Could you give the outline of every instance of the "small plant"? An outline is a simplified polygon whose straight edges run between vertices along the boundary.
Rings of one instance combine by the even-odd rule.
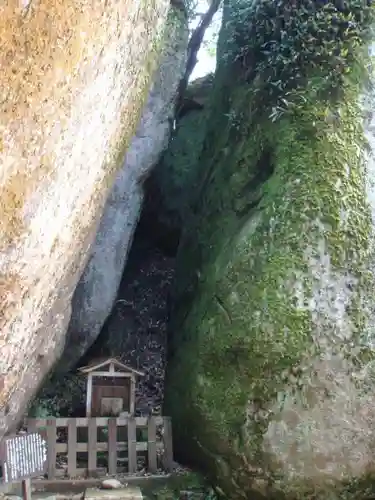
[[[57,397],[48,399],[36,399],[32,404],[29,409],[28,416],[34,418],[40,418],[42,419],[52,417],[60,417],[60,403]]]
[[[242,120],[242,116],[239,116],[234,110],[230,110],[230,112],[224,115],[228,117],[228,121],[231,127],[232,127],[236,130],[240,130],[241,128]]]
[[[363,83],[369,64],[368,45],[373,35],[373,30],[375,9],[372,0],[335,0],[331,1],[295,0],[261,0],[250,2],[239,0],[235,7],[231,24],[233,31],[232,45],[234,53],[230,59],[241,65],[241,71],[246,81],[252,83],[252,91],[270,110],[271,119],[275,120],[302,100],[307,87],[319,98],[335,100],[348,83]]]

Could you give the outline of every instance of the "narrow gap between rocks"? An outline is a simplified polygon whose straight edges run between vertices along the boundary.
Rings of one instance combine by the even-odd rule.
[[[168,309],[169,296],[174,275],[176,257],[182,223],[180,209],[174,206],[176,198],[179,202],[179,179],[168,179],[168,185],[177,182],[170,192],[165,190],[166,175],[177,175],[170,171],[170,164],[161,176],[155,175],[158,165],[144,183],[145,197],[140,219],[137,226],[116,299],[111,312],[95,342],[74,367],[67,373],[57,369],[52,371],[28,409],[28,417],[46,418],[51,415],[58,417],[83,417],[86,413],[86,379],[77,371],[78,367],[87,364],[96,358],[114,356],[131,366],[144,372],[146,376],[140,378],[137,384],[136,403],[136,415],[158,414],[161,410],[164,390],[164,377],[166,357]],[[215,0],[212,7],[204,14],[198,16],[198,24],[192,31],[192,41],[189,45],[189,62],[184,84],[188,82],[196,63],[196,57],[206,29],[220,3]],[[182,85],[180,97],[176,106],[176,125],[187,113],[202,111],[204,105],[188,95],[182,101],[181,97],[186,89]],[[207,72],[207,68],[201,66],[194,77]],[[172,198],[171,207],[164,204],[165,199],[171,194]],[[207,92],[204,90],[202,99],[205,103]],[[177,127],[173,130],[173,135],[177,134]],[[212,73],[209,79],[211,85]]]
[[[146,377],[141,378],[137,386],[136,405],[136,413],[144,415],[159,413],[163,397],[166,354],[166,341],[168,313],[168,297],[173,278],[178,241],[178,234],[169,244],[158,237],[163,231],[157,227],[156,216],[152,218],[146,202],[137,228],[114,306],[98,338],[80,361],[80,366],[96,357],[109,356],[117,356],[125,363],[144,372]]]
[[[63,375],[53,372],[27,412],[30,417],[44,418],[53,415],[63,417],[85,417],[86,378],[78,373],[77,368],[86,364],[99,357],[115,356],[136,369],[143,371],[146,375],[138,380],[136,396],[136,415],[160,414],[163,397],[166,355],[168,308],[168,299],[174,274],[179,235],[176,231],[167,244],[165,231],[157,221],[158,217],[151,196],[146,192],[145,201],[119,288],[118,294],[112,310],[95,342],[72,370]],[[163,231],[165,237],[159,238]]]

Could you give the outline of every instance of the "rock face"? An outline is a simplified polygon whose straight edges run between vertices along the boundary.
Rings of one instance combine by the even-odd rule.
[[[70,304],[72,296],[87,259],[110,187],[118,170],[119,162],[136,128],[155,65],[168,11],[168,1],[159,0],[150,6],[145,2],[93,2],[80,4],[69,2],[51,4],[43,0],[36,4],[25,2],[23,9],[11,1],[0,7],[0,87],[5,93],[1,102],[0,157],[1,179],[0,234],[1,247],[0,260],[0,439],[19,419],[25,406],[63,350],[66,330],[71,311]]]
[[[255,2],[224,6],[224,27],[219,43],[220,61],[215,82],[212,108],[201,158],[203,171],[200,195],[180,245],[171,320],[164,414],[172,415],[176,457],[205,471],[222,494],[231,499],[252,498],[370,498],[374,471],[375,409],[373,355],[369,347],[374,332],[373,269],[374,260],[375,168],[373,158],[367,156],[359,100],[364,66],[367,28],[373,21],[369,10],[346,1],[344,11],[336,4],[301,2],[289,12],[290,2]],[[331,14],[337,23],[338,43],[347,71],[338,71],[336,55],[330,48]],[[308,29],[318,23],[321,53],[315,57]],[[344,29],[350,17],[360,26],[359,46]],[[371,148],[375,151],[375,137],[368,122],[367,134]],[[269,42],[273,48],[262,60],[262,52]],[[238,39],[226,37],[229,32],[238,34]],[[307,45],[297,38],[300,31]],[[275,20],[284,18],[283,28]],[[258,16],[271,22],[258,22]]]
[[[114,306],[98,338],[80,361],[82,365],[90,363],[94,358],[101,357],[115,356],[125,363],[144,372],[145,376],[140,378],[136,385],[136,416],[143,416],[160,412],[164,391],[164,372],[166,359],[167,302],[173,278],[174,258],[165,256],[149,238],[149,228],[143,226],[143,220],[138,224]],[[44,418],[50,415],[65,417],[85,417],[86,379],[76,371],[64,374],[54,369],[49,379],[45,383],[28,409],[28,415],[32,418]]]
[[[181,11],[172,8],[169,15],[163,52],[159,68],[156,73],[153,84],[136,133],[133,138],[122,167],[118,174],[106,204],[94,244],[90,252],[90,257],[73,297],[72,306],[72,315],[68,332],[68,338],[61,365],[64,372],[68,365],[77,361],[97,337],[112,308],[115,300],[135,228],[138,221],[143,200],[144,193],[142,185],[150,170],[157,162],[161,153],[168,144],[178,84],[185,70],[188,35],[187,21]]]
[[[146,188],[147,196],[142,216],[147,219],[150,227],[154,234],[154,239],[162,242],[165,247],[169,242],[173,249],[177,246],[181,227],[185,221],[193,193],[198,189],[201,171],[198,160],[202,147],[207,120],[209,96],[212,90],[214,75],[210,74],[205,77],[195,81],[188,87],[177,117],[177,125],[167,150],[147,181]]]

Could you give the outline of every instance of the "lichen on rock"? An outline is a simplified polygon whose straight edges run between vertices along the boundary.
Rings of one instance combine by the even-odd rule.
[[[135,130],[155,65],[168,9],[168,1],[140,2],[50,2],[43,0],[37,3],[31,2],[24,9],[16,0],[11,0],[0,6],[0,86],[2,94],[0,109],[0,164],[1,168],[0,249],[0,373],[2,384],[0,391],[0,438],[18,422],[25,407],[63,350],[72,294],[84,267],[109,188],[119,167],[118,158],[122,156]]]
[[[173,116],[179,82],[185,70],[188,39],[187,21],[180,10],[171,8],[169,12],[164,30],[162,48],[151,86],[145,88],[145,104],[141,111],[140,119],[126,153],[123,149],[119,158],[120,167],[108,197],[87,264],[74,293],[72,301],[72,315],[68,331],[66,348],[58,368],[64,373],[68,367],[73,366],[92,344],[99,334],[113,307],[137,223],[139,219],[144,196],[143,182],[167,146],[170,134],[170,122]]]
[[[165,412],[173,416],[176,451],[180,458],[203,468],[227,498],[273,498],[283,494],[289,498],[334,498],[356,494],[368,496],[366,478],[372,474],[375,407],[370,375],[373,357],[369,340],[373,340],[373,219],[373,160],[368,157],[360,97],[366,82],[367,56],[373,22],[373,6],[355,0],[346,2],[300,2],[291,9],[291,2],[235,2],[224,7],[224,27],[219,40],[220,57],[213,95],[213,103],[201,160],[203,177],[192,220],[185,229],[179,251],[176,284],[171,317],[169,358],[166,386]]]

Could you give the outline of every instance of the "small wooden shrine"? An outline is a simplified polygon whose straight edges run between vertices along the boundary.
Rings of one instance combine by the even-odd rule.
[[[79,368],[80,372],[87,376],[86,417],[100,417],[117,416],[121,414],[134,414],[135,408],[135,397],[136,379],[140,376],[145,376],[143,372],[134,369],[122,363],[116,358],[103,358],[94,360],[90,365]]]

